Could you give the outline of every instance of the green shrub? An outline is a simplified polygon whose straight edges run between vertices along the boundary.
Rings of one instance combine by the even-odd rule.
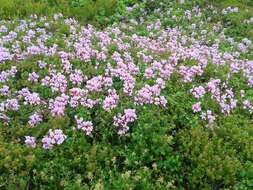
[[[252,149],[253,142],[252,136],[253,130],[251,125],[237,125],[240,124],[232,121],[239,120],[238,118],[234,119],[231,118],[223,123],[222,127],[212,131],[200,128],[196,128],[189,130],[183,130],[178,135],[178,140],[179,152],[182,157],[183,161],[182,173],[184,177],[185,184],[191,189],[235,189],[243,187],[245,189],[251,189],[253,184],[251,183],[253,179],[252,168],[248,166],[253,163],[253,147]]]
[[[33,151],[25,146],[12,143],[0,142],[0,186],[10,189],[79,189],[131,189],[166,189],[173,187],[173,183],[180,180],[180,176],[178,172],[181,166],[181,162],[178,156],[174,154],[172,149],[173,141],[173,137],[168,134],[169,129],[168,121],[154,120],[152,121],[150,116],[156,114],[162,115],[164,113],[157,113],[150,111],[144,111],[140,117],[140,123],[133,129],[131,134],[120,138],[114,135],[111,139],[110,128],[105,128],[103,132],[104,138],[93,140],[85,137],[77,131],[73,131],[69,128],[69,137],[62,146],[51,150],[45,150],[41,148],[37,148]],[[46,130],[50,126],[59,126],[68,128],[68,121],[62,120],[53,120],[39,128]],[[17,136],[21,132],[12,131],[11,135]],[[4,137],[5,141],[11,140],[11,138]],[[5,134],[5,132],[2,127],[1,134]]]
[[[109,22],[108,21],[107,17],[115,13],[115,11],[117,4],[117,0],[98,0],[94,1],[90,0],[78,1],[56,0],[26,0],[24,4],[24,0],[0,0],[0,15],[2,19],[20,18],[24,18],[35,14],[41,16],[48,16],[52,15],[56,13],[63,13],[67,17],[73,17],[83,22],[92,22],[104,25]]]

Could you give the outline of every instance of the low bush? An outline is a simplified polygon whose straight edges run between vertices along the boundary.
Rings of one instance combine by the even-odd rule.
[[[253,189],[253,126],[252,122],[253,104],[253,80],[251,28],[251,12],[242,8],[251,9],[249,1],[212,1],[213,7],[209,1],[202,0],[188,1],[182,4],[177,1],[127,0],[78,0],[26,0],[0,0],[0,15],[4,18],[0,22],[0,189],[10,190],[17,189],[24,190],[39,189],[48,190],[61,189],[74,190],[91,189],[98,190],[117,189],[130,190],[171,189],[244,190]]]

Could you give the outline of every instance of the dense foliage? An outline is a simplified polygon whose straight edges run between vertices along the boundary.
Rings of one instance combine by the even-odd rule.
[[[115,0],[68,0],[28,0],[24,3],[18,0],[0,0],[0,14],[3,18],[0,22],[0,189],[64,189],[71,190],[92,189],[96,190],[109,189],[227,189],[244,190],[253,189],[253,125],[252,121],[253,105],[253,9],[251,1],[208,1],[200,0],[180,2],[165,0],[159,1]]]

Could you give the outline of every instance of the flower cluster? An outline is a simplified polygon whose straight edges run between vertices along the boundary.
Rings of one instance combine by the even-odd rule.
[[[33,148],[37,147],[36,146],[36,138],[34,137],[29,136],[25,136],[25,144]]]
[[[107,77],[99,76],[97,76],[92,78],[86,82],[86,88],[91,92],[98,92],[102,91],[103,87],[108,87],[112,86],[113,83],[111,78]]]
[[[216,119],[211,110],[207,110],[206,112],[202,112],[201,114],[201,118],[204,120],[207,120],[208,124],[208,126],[210,126],[214,123],[215,119]]]
[[[69,90],[70,96],[70,98],[69,103],[71,107],[75,108],[79,106],[80,104],[83,105],[86,103],[87,99],[86,96],[87,98],[87,92],[88,94],[87,90],[85,91],[84,89],[76,88],[72,88]]]
[[[109,111],[117,106],[119,100],[119,96],[117,94],[115,89],[111,90],[110,88],[108,91],[108,96],[106,96],[105,100],[103,102],[103,109],[106,109],[104,110]]]
[[[5,96],[6,96],[10,93],[10,89],[9,86],[5,85],[3,85],[1,89],[0,87],[0,95]]]
[[[17,70],[15,66],[12,66],[11,69],[3,71],[0,73],[0,83],[2,83],[7,82],[10,78],[14,78],[17,72]]]
[[[249,100],[244,100],[243,103],[243,109],[244,109],[248,110],[252,115],[253,112],[253,106],[250,102]]]
[[[128,124],[135,121],[137,118],[137,116],[135,112],[135,109],[125,109],[124,111],[124,115],[118,114],[118,116],[114,116],[114,127],[115,125],[117,129],[117,133],[120,135],[124,135],[129,129],[129,128]]]
[[[18,110],[20,105],[19,106],[18,100],[14,98],[15,99],[7,99],[4,105],[7,111],[8,110],[12,110],[17,111]]]
[[[196,112],[194,113],[199,112],[201,111],[201,102],[198,102],[194,104],[193,103],[192,108],[193,112]]]
[[[24,88],[19,91],[18,92],[19,95],[18,96],[21,100],[23,97],[24,101],[24,104],[37,105],[41,104],[41,100],[38,93],[34,92],[30,92],[28,88]]]
[[[43,120],[42,115],[37,113],[35,113],[29,117],[29,119],[28,124],[33,127],[38,124],[42,122]]]
[[[83,118],[78,118],[77,116],[75,117],[77,125],[77,129],[80,129],[84,131],[86,135],[90,135],[92,133],[93,129],[93,125],[91,121],[84,121]]]
[[[194,88],[190,90],[194,97],[198,99],[204,96],[205,92],[205,91],[204,87],[200,86],[198,87],[194,87]]]
[[[28,81],[34,82],[38,82],[39,76],[37,73],[33,72],[29,74]]]
[[[46,86],[50,86],[53,92],[65,92],[67,87],[67,82],[66,78],[63,74],[59,73],[52,72],[51,74],[51,78],[48,76],[47,76],[43,79],[42,80],[42,85]]]
[[[69,96],[68,96],[64,94],[60,95],[62,96],[58,96],[53,100],[52,98],[49,102],[49,109],[51,112],[53,116],[63,116],[64,114],[65,106],[68,104]]]
[[[238,7],[228,7],[222,10],[222,14],[236,13],[240,12],[239,11]]]
[[[192,82],[195,76],[201,76],[203,72],[203,68],[202,70],[201,66],[194,66],[190,67],[186,66],[180,66],[178,70],[178,72],[182,77],[184,82]]]
[[[157,79],[157,84],[153,86],[146,85],[140,89],[135,97],[135,102],[140,105],[147,104],[153,104],[158,105],[164,107],[166,106],[167,101],[164,96],[162,96],[160,95],[161,91],[164,87],[164,82],[165,81]]]
[[[74,72],[70,74],[70,81],[75,85],[81,85],[83,81],[85,78],[83,75],[82,71],[80,70],[75,70]]]
[[[13,55],[9,52],[7,48],[1,47],[0,48],[0,65],[9,60],[12,60],[13,59]]]
[[[55,145],[59,145],[63,143],[67,137],[67,136],[63,134],[62,130],[58,129],[52,130],[51,128],[48,133],[48,135],[44,136],[41,142],[42,142],[43,145],[42,145],[44,149],[49,149],[53,147]]]

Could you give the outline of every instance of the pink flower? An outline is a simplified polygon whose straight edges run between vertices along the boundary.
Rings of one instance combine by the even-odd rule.
[[[209,125],[214,123],[215,119],[216,119],[211,110],[207,110],[206,112],[202,112],[201,117],[203,120],[207,120]]]
[[[5,85],[3,85],[1,89],[0,87],[0,95],[6,96],[10,93],[10,89],[9,86]]]
[[[64,116],[64,111],[67,104],[68,104],[69,96],[68,96],[64,94],[62,94],[62,95],[55,98],[54,101],[52,98],[49,102],[49,108],[53,116]]]
[[[39,123],[40,123],[44,120],[42,120],[42,116],[40,114],[36,113],[35,113],[29,117],[29,119],[28,124],[33,127]]]
[[[44,136],[41,142],[43,143],[43,148],[45,149],[49,149],[53,147],[52,139],[50,137],[46,136]]]
[[[80,104],[85,107],[92,108],[100,101],[98,100],[94,100],[87,98],[89,99],[83,98],[80,100]]]
[[[37,55],[43,52],[42,51],[40,48],[40,47],[33,45],[28,47],[27,48],[27,53],[33,55]]]
[[[119,100],[119,96],[117,94],[115,89],[111,90],[110,88],[108,91],[108,95],[103,102],[103,109],[106,109],[104,110],[109,111],[117,106]]]
[[[81,85],[84,79],[84,76],[81,70],[77,70],[77,69],[72,73],[70,75],[70,81],[75,85]]]
[[[165,82],[161,79],[158,78],[156,82],[157,84],[153,86],[146,85],[138,91],[135,97],[135,101],[138,105],[149,104],[153,104],[158,105],[164,107],[166,106],[167,102],[167,101],[164,96],[160,96],[161,89],[165,87]]]
[[[12,66],[11,69],[3,71],[0,73],[0,83],[2,83],[7,82],[10,78],[14,78],[17,72],[16,66]]]
[[[253,87],[253,76],[250,76],[248,79],[248,86]]]
[[[50,129],[47,135],[43,137],[42,142],[44,150],[45,149],[49,149],[53,147],[55,145],[59,145],[63,143],[67,137],[62,131],[63,130],[57,129],[54,130]]]
[[[31,105],[39,105],[41,102],[40,98],[38,93],[31,93],[27,94],[24,98],[25,102],[23,103],[27,104],[27,103]]]
[[[77,129],[79,129],[83,130],[86,134],[86,135],[90,135],[93,130],[93,125],[91,121],[84,121],[83,118],[78,118],[77,116],[75,117],[77,124]]]
[[[47,65],[48,64],[43,61],[39,60],[37,63],[40,69],[42,69],[46,67]]]
[[[93,91],[97,91],[95,92],[102,91],[103,83],[103,77],[101,76],[97,76],[95,77],[94,77],[91,79],[87,81],[86,86],[87,89],[92,92]]]
[[[36,141],[35,137],[27,136],[25,136],[25,144],[33,148],[37,147],[36,146]]]
[[[28,81],[34,82],[38,82],[39,76],[37,73],[33,72],[31,73],[29,73]]]
[[[194,113],[202,111],[201,110],[201,102],[197,102],[199,103],[196,103],[192,105],[192,109]]]
[[[7,110],[11,110],[16,111],[19,109],[19,104],[17,100],[18,99],[7,99],[5,103],[5,106]]]
[[[153,78],[155,76],[153,71],[152,68],[147,68],[145,71],[144,76],[149,79],[149,78]]]
[[[194,87],[196,88],[191,89],[191,92],[195,98],[199,99],[199,98],[203,97],[206,92],[204,88],[205,87],[200,86],[198,87]]]
[[[116,126],[118,134],[121,135],[123,135],[129,130],[128,123],[133,122],[137,119],[137,116],[135,112],[135,109],[125,109],[124,111],[124,115],[119,114],[118,116],[114,116],[114,126]]]
[[[50,79],[48,77],[43,80],[45,81],[43,81],[45,85],[50,85],[53,92],[59,92],[57,91],[64,92],[65,92],[67,87],[67,82],[66,78],[63,74],[59,73],[52,73],[52,78]],[[49,79],[49,81],[47,80]]]

